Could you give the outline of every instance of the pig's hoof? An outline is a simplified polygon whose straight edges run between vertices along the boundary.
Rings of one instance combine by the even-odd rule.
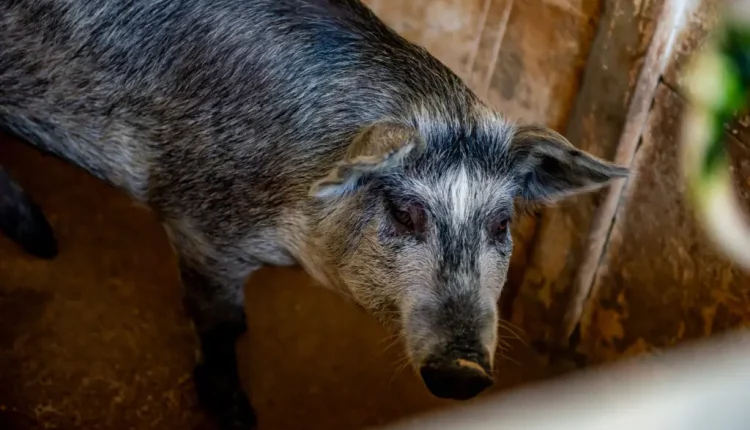
[[[203,364],[196,367],[194,377],[198,398],[200,403],[217,423],[219,430],[253,430],[257,428],[257,421],[255,413],[245,394],[239,386],[239,381],[234,380],[224,373],[214,368]]]
[[[29,233],[23,237],[20,241],[25,251],[37,258],[48,260],[55,258],[58,254],[58,244],[51,227],[45,221],[39,225],[37,230]]]
[[[219,426],[219,430],[253,430],[257,428],[257,421],[255,413],[246,396],[241,390],[237,390],[232,394],[231,409],[224,412],[221,416],[217,416]]]
[[[40,237],[35,240],[33,239],[30,240],[26,239],[21,243],[26,252],[35,257],[40,259],[49,260],[54,259],[58,254],[58,247],[57,242],[53,236],[49,235],[49,236]]]
[[[15,202],[16,206],[3,207],[4,203],[0,202],[0,231],[4,232],[8,237],[22,247],[28,254],[41,259],[52,259],[58,255],[58,245],[52,228],[39,207],[29,200]]]

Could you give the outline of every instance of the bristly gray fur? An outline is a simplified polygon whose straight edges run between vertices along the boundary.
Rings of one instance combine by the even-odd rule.
[[[41,149],[56,154],[149,204],[162,220],[179,257],[187,305],[201,337],[204,358],[195,375],[200,397],[226,428],[250,428],[255,421],[236,377],[233,342],[245,328],[241,289],[246,277],[263,264],[302,264],[315,279],[348,296],[403,334],[408,352],[417,368],[432,358],[463,351],[490,369],[496,341],[497,300],[506,275],[513,241],[506,230],[492,228],[511,218],[515,198],[544,201],[596,188],[627,172],[573,148],[563,137],[545,128],[510,124],[487,107],[451,71],[423,49],[402,39],[357,0],[6,0],[0,3],[0,126]],[[405,235],[393,218],[394,209],[422,210],[423,230]]]

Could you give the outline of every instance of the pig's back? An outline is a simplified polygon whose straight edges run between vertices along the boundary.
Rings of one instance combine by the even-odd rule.
[[[388,30],[356,0],[13,0],[0,3],[0,125],[148,201],[165,192],[194,193],[197,198],[218,187],[235,189],[243,198],[266,202],[299,192],[316,177],[323,175],[344,149],[345,143],[361,125],[398,112],[415,97],[441,91],[440,85],[456,86],[456,77],[431,57]]]

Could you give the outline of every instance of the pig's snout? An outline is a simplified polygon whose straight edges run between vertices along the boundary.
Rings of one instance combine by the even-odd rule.
[[[445,297],[433,296],[420,300],[417,305],[407,311],[405,317],[405,328],[406,346],[412,360],[428,390],[436,397],[457,400],[467,400],[476,396],[493,384],[493,354],[495,350],[497,331],[496,303],[486,300],[479,294],[472,290],[458,295],[455,291]]]
[[[463,352],[456,351],[450,354],[439,356],[434,356],[427,359],[420,369],[420,374],[428,390],[436,397],[457,400],[467,400],[476,396],[494,383],[487,353]]]

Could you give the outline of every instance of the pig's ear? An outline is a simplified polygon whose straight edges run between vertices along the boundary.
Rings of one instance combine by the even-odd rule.
[[[323,197],[341,195],[353,190],[369,176],[387,171],[400,165],[407,156],[421,152],[424,148],[424,140],[417,130],[409,126],[391,122],[379,122],[367,127],[354,138],[342,160],[337,163],[327,176],[315,182],[309,192],[310,196]]]
[[[615,179],[628,176],[628,169],[597,158],[590,154],[576,148],[560,134],[548,128],[530,125],[524,125],[518,127],[509,149],[510,169],[519,187],[518,196],[530,201],[551,202],[568,196],[598,189]]]

